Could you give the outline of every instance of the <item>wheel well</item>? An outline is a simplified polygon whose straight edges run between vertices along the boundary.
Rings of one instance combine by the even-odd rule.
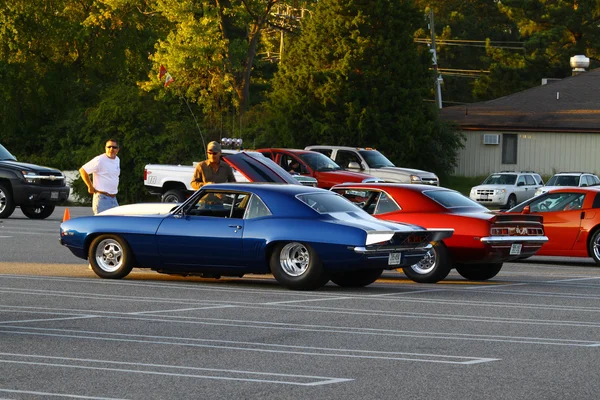
[[[280,243],[283,241],[274,241],[267,244],[265,248],[265,259],[267,266],[268,269],[270,269],[270,260],[275,247]]]
[[[0,184],[4,184],[4,185],[11,193],[12,195],[12,187],[11,183],[9,179],[6,179],[0,178]]]
[[[164,183],[162,189],[162,194],[163,194],[170,190],[176,190],[187,191],[187,187],[182,183],[180,182],[170,181]]]
[[[84,242],[84,246],[85,254],[88,255],[88,261],[89,259],[89,249],[91,245],[95,238],[99,236],[106,235],[112,235],[118,237],[124,241],[131,250],[131,247],[128,241],[121,235],[115,233],[105,232],[97,232],[87,236]],[[132,251],[130,255],[130,256],[133,260],[134,264],[134,266],[137,266],[137,262],[135,258],[135,256]]]
[[[595,233],[599,230],[600,230],[600,224],[598,225],[597,225],[589,232],[586,244],[586,248],[588,256],[591,257],[592,257],[590,246],[591,240]]]

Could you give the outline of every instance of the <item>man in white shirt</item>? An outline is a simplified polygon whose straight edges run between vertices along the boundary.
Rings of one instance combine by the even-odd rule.
[[[95,215],[108,209],[118,206],[116,196],[118,189],[120,170],[120,161],[117,155],[119,151],[119,146],[116,140],[110,139],[106,142],[105,149],[105,153],[94,158],[80,168],[79,172],[84,182],[88,188],[88,192],[93,195],[92,208]],[[92,173],[92,178],[89,177]]]

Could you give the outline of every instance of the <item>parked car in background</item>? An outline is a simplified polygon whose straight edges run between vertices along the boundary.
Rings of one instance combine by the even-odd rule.
[[[192,180],[196,163],[193,165],[174,165],[146,164],[144,171],[144,186],[150,193],[160,196],[162,202],[173,203],[180,203],[184,201],[196,191],[191,186],[191,180]],[[270,160],[268,162],[271,169],[277,171],[278,174],[290,177],[289,183],[302,184],[302,185],[316,187],[317,185],[317,180],[309,176],[294,175],[293,178],[287,172]],[[234,168],[234,176],[237,182],[248,182],[249,180],[241,173]],[[239,153],[241,151],[223,149],[223,160],[226,161],[227,155]],[[265,158],[261,153],[249,151],[243,151],[249,155],[255,157]]]
[[[362,173],[343,170],[338,164],[328,157],[318,152],[306,150],[272,148],[267,148],[256,150],[271,159],[287,171],[291,171],[294,165],[298,165],[298,171],[294,171],[301,175],[315,178],[318,182],[318,187],[328,189],[337,184],[348,182],[373,182],[382,181],[381,179]]]
[[[396,166],[380,152],[376,149],[341,146],[314,145],[305,147],[305,150],[310,150],[319,152],[329,157],[344,169],[361,172],[380,178],[386,182],[421,184],[425,184],[439,186],[439,178],[434,173],[417,169],[405,168]]]
[[[532,215],[508,215],[494,213],[458,192],[445,188],[422,185],[385,184],[346,184],[335,186],[331,190],[342,195],[379,219],[397,222],[416,224],[429,228],[438,227],[448,227],[454,229],[454,235],[435,244],[426,257],[418,263],[403,267],[404,273],[411,279],[418,282],[433,283],[443,280],[454,267],[462,277],[471,280],[485,280],[493,278],[501,269],[504,262],[530,256],[536,253],[548,239],[545,235],[541,217]]]
[[[554,189],[567,186],[586,187],[600,185],[600,179],[595,174],[582,172],[561,172],[552,176],[546,183],[546,185],[536,190],[536,196]]]
[[[481,185],[476,186],[471,189],[469,197],[473,200],[486,206],[497,206],[503,208],[511,208],[522,202],[535,196],[536,191],[545,184],[540,175],[531,171],[512,172],[510,171],[501,171],[503,172],[493,173],[484,180]]]
[[[535,255],[574,257],[592,257],[595,262],[600,265],[600,187],[567,187],[555,189],[535,197],[507,211],[506,215],[531,215],[543,217],[545,233],[549,240]]]
[[[17,206],[19,206],[24,215],[33,219],[44,219],[50,216],[59,202],[66,201],[69,195],[70,189],[67,185],[65,177],[61,171],[56,169],[18,161],[6,148],[0,145],[0,219],[7,218],[11,216]]]
[[[204,185],[181,205],[143,203],[116,207],[94,216],[76,218],[63,222],[60,229],[60,241],[77,257],[88,259],[94,272],[102,278],[121,279],[135,267],[149,268],[162,273],[203,276],[217,278],[222,275],[239,276],[249,273],[272,273],[277,281],[287,288],[301,290],[317,289],[331,280],[339,286],[362,287],[374,282],[385,270],[419,262],[431,247],[430,243],[450,237],[453,231],[441,229],[429,230],[414,225],[389,223],[377,220],[333,192],[299,185],[279,184],[225,183]],[[250,180],[260,176],[271,182],[288,183],[286,179],[273,174],[266,162],[241,153],[227,157],[229,162]]]

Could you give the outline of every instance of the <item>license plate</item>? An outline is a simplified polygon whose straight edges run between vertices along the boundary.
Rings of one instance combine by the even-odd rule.
[[[59,193],[54,191],[52,192],[51,193],[51,199],[58,199],[59,197]]]
[[[486,200],[490,197],[487,195],[482,195],[479,197],[483,200]]]
[[[390,253],[389,256],[388,261],[388,265],[401,265],[402,253]]]
[[[516,243],[511,245],[510,254],[511,255],[519,255],[521,254],[522,244],[518,244]]]

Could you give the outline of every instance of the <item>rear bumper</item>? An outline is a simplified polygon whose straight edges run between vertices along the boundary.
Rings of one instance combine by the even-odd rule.
[[[384,251],[380,250],[371,250],[364,247],[349,247],[349,249],[361,256],[362,262],[364,264],[363,268],[370,268],[393,269],[405,266],[413,265],[421,261],[432,247],[431,243],[421,247],[415,248],[397,247],[399,248],[388,248]],[[402,254],[401,255],[398,263],[390,264],[390,253]]]
[[[495,263],[506,262],[534,255],[549,239],[545,236],[526,236],[522,237],[506,236],[492,236],[480,238],[480,242],[484,245],[471,248],[450,248],[454,261],[465,264],[486,263]]]

